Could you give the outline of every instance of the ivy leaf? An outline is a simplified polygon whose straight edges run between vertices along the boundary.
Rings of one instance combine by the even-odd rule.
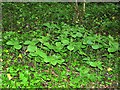
[[[27,49],[29,52],[33,52],[37,50],[37,46],[33,45],[29,45]]]

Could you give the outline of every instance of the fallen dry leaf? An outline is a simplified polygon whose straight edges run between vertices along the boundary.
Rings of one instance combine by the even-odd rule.
[[[108,71],[112,71],[112,68],[109,67],[107,70]]]
[[[9,74],[7,74],[8,79],[11,80],[12,78],[13,77]]]
[[[4,60],[0,59],[0,63],[1,62]]]

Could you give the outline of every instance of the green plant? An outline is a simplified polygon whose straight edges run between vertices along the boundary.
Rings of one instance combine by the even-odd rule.
[[[97,3],[93,4],[94,3],[86,3],[86,14],[83,18],[83,24],[81,25],[77,24],[73,22],[74,13],[73,4],[65,3],[34,3],[2,3],[3,10],[2,15],[3,13],[3,25],[4,29],[2,33],[3,39],[0,39],[1,47],[2,47],[0,63],[2,63],[2,67],[0,69],[3,70],[1,75],[2,79],[2,88],[83,88],[88,87],[93,88],[100,88],[112,87],[115,82],[116,86],[119,80],[117,80],[119,71],[118,69],[119,67],[117,62],[119,62],[119,49],[120,51],[119,42],[119,37],[115,36],[111,31],[118,32],[119,25],[114,25],[118,23],[117,14],[117,7],[112,4],[106,4],[104,3],[99,5],[99,8]],[[81,3],[78,7],[81,8]],[[113,87],[119,87],[115,86]]]
[[[16,38],[14,39],[9,40],[6,44],[9,45],[13,45],[14,48],[19,50],[19,49],[23,48],[22,47],[17,39]]]

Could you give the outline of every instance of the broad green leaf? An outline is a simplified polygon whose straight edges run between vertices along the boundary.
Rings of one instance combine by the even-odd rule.
[[[103,70],[102,66],[101,65],[97,67],[100,68],[98,69]]]
[[[89,61],[91,59],[88,57],[84,58],[81,60]]]
[[[51,23],[45,23],[42,25],[49,27],[47,28],[52,28],[50,24]]]
[[[78,36],[75,34],[70,35],[75,38]]]
[[[92,45],[93,50],[94,49],[96,49],[100,48],[99,45]]]
[[[57,60],[52,56],[49,56],[45,58],[44,59],[45,62],[49,62],[50,64],[55,65],[57,64]]]
[[[38,55],[34,52],[30,52],[29,55],[33,56],[37,56]]]
[[[40,36],[43,38],[38,40],[41,41],[39,42],[43,43],[47,42],[50,38],[46,36]]]
[[[104,69],[102,67],[102,62],[99,61],[95,62],[88,62],[90,61],[86,62],[91,66],[94,67],[98,67],[100,70]]]
[[[97,67],[101,70],[103,70],[102,66],[102,62],[98,61],[95,63],[97,63]]]
[[[26,45],[28,45],[32,42],[28,40],[23,43]]]
[[[97,66],[97,63],[95,62],[87,62],[90,66],[95,67]]]
[[[20,72],[19,77],[22,81],[24,78],[24,74],[22,73],[21,74]]]
[[[56,43],[56,47],[54,47],[55,52],[60,52],[63,47],[64,46],[60,43],[62,42],[56,42],[55,45]]]
[[[86,48],[86,46],[85,45],[81,45],[81,48]]]
[[[87,44],[93,44],[93,43],[90,39],[89,41],[88,39]]]
[[[19,50],[20,48],[21,50],[22,46],[17,44],[16,45],[15,43],[14,48]]]
[[[108,51],[109,52],[114,52],[118,50],[119,48],[119,43],[117,42],[113,42],[109,41],[110,48],[109,46]]]
[[[114,57],[114,55],[110,53],[111,54],[105,54],[101,56],[107,56],[105,57],[110,58]]]
[[[65,39],[62,39],[61,41],[64,45],[68,45],[69,44],[69,40]]]
[[[61,55],[57,54],[58,55],[55,54],[53,55],[52,56],[56,59],[61,59],[63,57]]]
[[[62,64],[65,60],[64,59],[61,59],[57,61],[59,62],[57,63]]]
[[[33,45],[34,45],[38,43],[39,41],[36,39],[31,40],[33,41],[26,40],[28,41],[24,41],[26,42],[23,44],[28,45],[30,45],[28,44]]]
[[[83,44],[92,44],[93,40],[94,42],[94,37],[88,36],[83,39]]]
[[[24,85],[28,84],[28,78],[25,78],[21,81],[25,84]]]
[[[52,28],[56,28],[60,29],[57,25],[52,23],[52,25],[51,23]]]
[[[8,45],[14,45],[15,43],[16,42],[11,40],[6,43]]]
[[[49,49],[53,49],[53,46],[51,45],[47,42],[46,42],[43,44],[49,48]]]
[[[37,50],[37,46],[33,45],[29,45],[27,49],[29,52],[33,52]]]
[[[110,47],[112,48],[108,48],[108,52],[115,52],[116,50],[117,49]]]
[[[85,68],[83,72],[85,74],[89,74],[87,73],[91,70],[89,68]]]
[[[79,32],[77,32],[76,35],[78,37],[82,37],[83,35]]]
[[[42,49],[44,49],[46,51],[50,51],[50,49],[46,47],[42,47]]]
[[[97,78],[96,78],[94,74],[87,74],[87,76],[90,80],[94,82],[94,80],[95,82]]]
[[[80,55],[84,55],[87,56],[86,53],[85,53],[80,49],[79,48],[79,53]]]
[[[110,40],[114,40],[114,38],[110,35],[108,36]]]
[[[33,45],[37,44],[39,41],[40,40],[34,39],[33,39],[30,44]]]
[[[119,47],[119,43],[118,42],[114,42],[113,44],[116,49],[117,51]]]
[[[81,43],[83,42],[75,42],[75,44],[74,48],[77,50],[82,49],[80,48],[85,48],[86,46]]]
[[[60,52],[62,50],[55,47],[54,50],[56,52]]]
[[[51,64],[55,66],[58,62],[57,60],[54,60],[50,61]]]
[[[54,44],[58,47],[61,47],[62,46],[61,42],[57,42]]]
[[[41,50],[38,50],[37,48],[36,53],[37,54],[41,57],[44,58],[48,57],[46,56],[48,55]]]
[[[47,62],[45,63],[50,62],[50,58],[49,57],[45,57],[47,58],[44,58],[44,62]]]
[[[67,49],[71,51],[74,50],[74,46],[73,45],[69,45],[68,47],[67,45]]]
[[[78,28],[80,29],[79,32],[85,32],[85,28],[83,27]]]

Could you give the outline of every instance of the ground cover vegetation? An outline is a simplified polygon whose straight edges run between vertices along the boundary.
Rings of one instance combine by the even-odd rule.
[[[1,56],[0,62],[2,66],[1,69],[2,70],[1,77],[1,88],[118,88],[119,78],[119,73],[120,47],[119,48],[120,39],[119,10],[120,6],[116,3],[85,3],[85,12],[82,11],[83,3],[77,3],[79,12],[75,11],[76,3],[60,3],[56,2],[52,3],[53,2],[47,3],[37,3],[33,2],[25,3],[14,3],[7,2],[2,4],[2,24],[3,28],[2,33],[2,39],[0,39],[2,49],[0,58]]]

